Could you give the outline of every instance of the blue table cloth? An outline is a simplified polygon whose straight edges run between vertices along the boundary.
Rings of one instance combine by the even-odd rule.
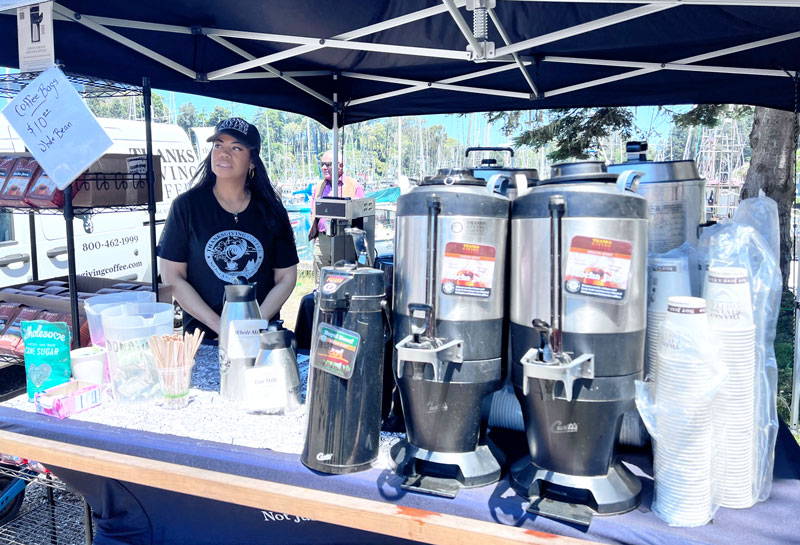
[[[400,479],[390,471],[376,469],[349,475],[323,475],[309,470],[300,463],[297,455],[130,430],[96,424],[52,418],[0,406],[0,430],[146,458],[381,501],[412,507],[605,543],[632,544],[722,544],[781,545],[800,542],[800,449],[783,424],[778,435],[772,494],[768,500],[745,510],[719,509],[712,523],[698,528],[670,528],[649,510],[653,490],[650,461],[646,452],[630,452],[623,457],[643,475],[642,505],[628,514],[594,518],[588,530],[525,513],[526,502],[512,491],[507,477],[492,486],[461,491],[454,500],[406,492],[400,488]],[[52,471],[86,497],[95,512],[98,545],[163,543],[205,545],[271,543],[290,544],[397,544],[410,542],[334,525],[299,519],[290,515],[228,504],[54,467]],[[496,439],[513,450],[525,447],[523,437],[510,433]]]

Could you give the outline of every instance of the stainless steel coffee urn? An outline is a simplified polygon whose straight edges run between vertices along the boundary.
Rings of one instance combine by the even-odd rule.
[[[632,174],[617,175],[597,171],[552,177],[513,203],[512,214],[510,320],[514,388],[522,406],[530,455],[512,466],[512,482],[531,500],[530,511],[547,516],[587,524],[593,514],[623,513],[637,507],[641,483],[615,456],[615,444],[624,412],[634,407],[634,381],[641,378],[645,332],[647,233],[647,202],[627,186]]]
[[[646,161],[647,142],[627,142],[628,162],[608,166],[608,172],[619,173],[631,169],[643,172],[637,191],[647,199],[650,224],[649,233],[649,252],[654,253],[663,253],[679,246],[687,241],[696,244],[699,238],[698,227],[705,222],[705,181],[700,177],[694,160],[660,161]]]
[[[347,263],[322,268],[317,295],[307,399],[308,415],[307,430],[301,462],[309,468],[326,473],[343,474],[368,469],[379,454],[384,348],[387,333],[386,320],[384,272],[375,268]],[[372,264],[363,230],[350,228],[348,232],[355,238],[359,261]]]
[[[231,357],[228,350],[230,322],[237,320],[248,320],[261,319],[261,314],[256,298],[256,285],[247,283],[246,279],[241,277],[238,284],[225,285],[225,300],[220,317],[219,346],[220,378],[220,392],[223,398],[239,403],[244,398],[245,384],[245,373],[253,366],[256,354],[251,357]]]
[[[474,177],[470,170],[440,170],[436,176],[425,178],[420,185],[398,200],[394,289],[394,338],[396,343],[395,374],[403,408],[407,437],[391,449],[397,472],[406,477],[402,488],[453,497],[461,487],[477,487],[497,481],[501,475],[500,465],[485,435],[484,406],[501,383],[502,371],[504,279],[509,200],[487,189],[485,180]]]
[[[514,149],[507,147],[469,147],[465,152],[465,157],[469,157],[470,153],[490,151],[507,153],[511,156],[509,166],[499,165],[495,159],[482,159],[480,165],[471,169],[473,176],[487,181],[488,185],[494,192],[507,197],[513,201],[519,194],[523,194],[536,185],[539,179],[537,170],[530,168],[514,168]]]

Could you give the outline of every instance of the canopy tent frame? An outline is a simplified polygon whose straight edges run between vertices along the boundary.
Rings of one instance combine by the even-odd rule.
[[[674,60],[653,57],[668,55],[673,49],[654,51],[652,40],[640,39],[652,48],[632,52],[617,41],[607,48],[589,48],[586,55],[552,54],[553,44],[580,37],[590,43],[596,32],[634,21],[660,20],[655,17],[694,8],[718,8],[730,17],[733,10],[750,10],[738,21],[756,21],[758,9],[778,20],[769,10],[800,10],[800,0],[572,0],[440,0],[438,4],[377,21],[346,31],[319,36],[255,31],[215,26],[165,24],[130,18],[118,18],[80,13],[54,1],[54,19],[80,25],[173,71],[183,78],[160,86],[165,89],[187,87],[181,81],[211,83],[278,78],[325,107],[322,115],[310,105],[296,106],[283,103],[284,109],[305,113],[333,128],[334,155],[338,155],[340,126],[376,116],[376,111],[355,108],[377,102],[395,115],[429,113],[423,105],[436,100],[423,97],[427,90],[470,94],[480,98],[465,100],[454,111],[480,111],[494,108],[486,97],[500,99],[498,109],[535,109],[547,107],[586,106],[600,101],[579,92],[605,86],[594,94],[602,97],[602,105],[655,103],[668,104],[667,100],[651,87],[643,98],[627,96],[617,101],[615,83],[660,73],[706,74],[747,78],[762,78],[733,100],[788,109],[787,101],[763,97],[762,87],[781,97],[784,88],[761,82],[765,79],[785,78],[793,83],[800,75],[800,56],[775,55],[775,47],[753,57],[735,55],[784,43],[788,52],[795,50],[800,36],[794,15],[784,24],[760,25],[745,39],[732,31],[718,35],[719,43],[709,40],[681,47],[686,50]],[[565,28],[547,29],[530,38],[518,27],[513,39],[494,6],[502,2],[505,8],[512,4],[546,6],[567,5],[612,6],[607,10],[592,10],[603,16],[573,17]],[[160,50],[158,42],[150,47],[121,33],[124,29],[181,35],[212,43],[245,60],[238,62],[226,59],[225,66],[204,66],[194,69],[175,59],[175,51]],[[324,50],[395,56],[483,65],[473,71],[450,64],[445,71],[427,70],[427,74],[356,69],[331,62],[319,62],[310,56]],[[390,43],[377,33],[412,23],[429,23],[443,15],[463,39],[463,45],[452,39],[443,47]],[[537,70],[546,65],[596,66],[599,72],[583,71],[573,81],[547,82]],[[502,43],[497,46],[468,26],[465,14],[478,9],[487,15]],[[472,86],[463,82],[517,70],[524,81],[524,86],[501,88],[506,82]],[[293,46],[265,55],[250,42]],[[300,70],[283,70],[275,64],[292,59],[300,59]],[[709,99],[692,100],[697,85],[679,94],[682,101],[699,102]],[[375,82],[353,93],[346,90],[347,85],[360,81]],[[419,96],[399,106],[390,99],[408,95]],[[443,104],[440,96],[434,110],[445,111],[451,104]],[[396,63],[403,68],[415,69],[423,63]],[[705,62],[725,57],[719,66]],[[567,95],[565,100],[546,100]],[[325,91],[316,88],[322,80]],[[13,9],[0,14],[15,15]],[[350,109],[347,121],[342,115]]]
[[[799,31],[666,62],[635,61],[626,59],[571,57],[560,55],[545,55],[537,59],[522,56],[520,52],[687,5],[773,8],[778,7],[800,8],[800,0],[578,0],[579,4],[642,4],[614,14],[513,43],[493,8],[496,1],[525,3],[530,0],[443,0],[440,4],[329,37],[265,33],[212,27],[172,25],[79,13],[54,2],[54,18],[79,24],[147,57],[194,81],[238,80],[279,78],[333,109],[335,100],[313,88],[313,78],[337,76],[398,85],[397,89],[344,100],[342,109],[432,89],[496,96],[527,101],[535,109],[537,99],[558,96],[654,73],[662,70],[763,77],[795,77],[797,71],[767,67],[720,66],[699,63],[710,59],[800,38]],[[332,49],[414,56],[471,63],[500,62],[504,65],[435,81],[384,76],[359,71],[315,70],[284,72],[272,65],[280,61],[302,56],[324,49]],[[233,52],[246,60],[202,74],[164,54],[117,32],[111,27],[201,36]],[[464,37],[466,48],[462,50],[367,42],[359,40],[385,30],[428,19],[447,12]],[[541,89],[528,69],[538,63],[573,64],[615,69],[633,68],[628,71],[548,90]],[[461,10],[481,3],[486,7],[494,28],[504,41],[501,47],[485,49],[481,57],[476,39]],[[515,68],[520,71],[529,92],[512,91],[482,86],[455,85],[461,82]],[[297,45],[265,56],[255,55],[229,39]],[[537,0],[542,3],[556,3],[562,0]],[[264,72],[245,72],[256,67]]]

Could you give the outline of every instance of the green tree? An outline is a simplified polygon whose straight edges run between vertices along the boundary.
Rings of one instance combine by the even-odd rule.
[[[538,149],[554,141],[555,147],[547,156],[554,161],[561,161],[571,158],[587,158],[589,150],[599,148],[601,139],[606,138],[615,132],[619,132],[626,138],[630,136],[633,123],[633,112],[628,108],[605,107],[601,108],[577,108],[552,110],[546,114],[546,122],[523,131],[513,139],[516,146],[529,146]],[[510,114],[504,130],[508,131],[515,121]]]
[[[198,112],[193,103],[185,103],[179,109],[177,120],[177,124],[183,128],[188,133],[189,129],[193,127],[205,126],[207,125],[207,121],[203,112]]]
[[[232,113],[230,109],[222,106],[215,106],[212,112],[208,113],[206,119],[206,126],[216,126],[217,123],[225,119],[232,117]]]
[[[87,99],[86,102],[90,110],[98,117],[105,117],[119,119],[127,119],[140,120],[144,119],[144,109],[142,97],[115,97],[113,98],[99,98]],[[156,122],[169,122],[170,116],[170,112],[164,101],[163,97],[156,93],[152,93],[152,119]]]

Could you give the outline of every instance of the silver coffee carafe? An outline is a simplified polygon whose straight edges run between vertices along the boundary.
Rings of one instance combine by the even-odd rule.
[[[256,285],[246,283],[246,279],[240,278],[240,284],[225,285],[225,298],[221,315],[219,336],[220,392],[225,399],[237,402],[241,400],[244,392],[245,372],[254,366],[256,354],[248,357],[230,357],[229,346],[229,331],[231,322],[238,320],[254,320],[261,319],[261,314],[256,298]]]
[[[300,390],[300,381],[295,353],[290,332],[282,327],[283,321],[277,320],[269,324],[268,330],[262,330],[260,336],[260,348],[252,370],[247,372],[247,390],[253,393],[247,400],[247,409],[251,412],[270,414],[283,414],[292,412],[301,407]]]

